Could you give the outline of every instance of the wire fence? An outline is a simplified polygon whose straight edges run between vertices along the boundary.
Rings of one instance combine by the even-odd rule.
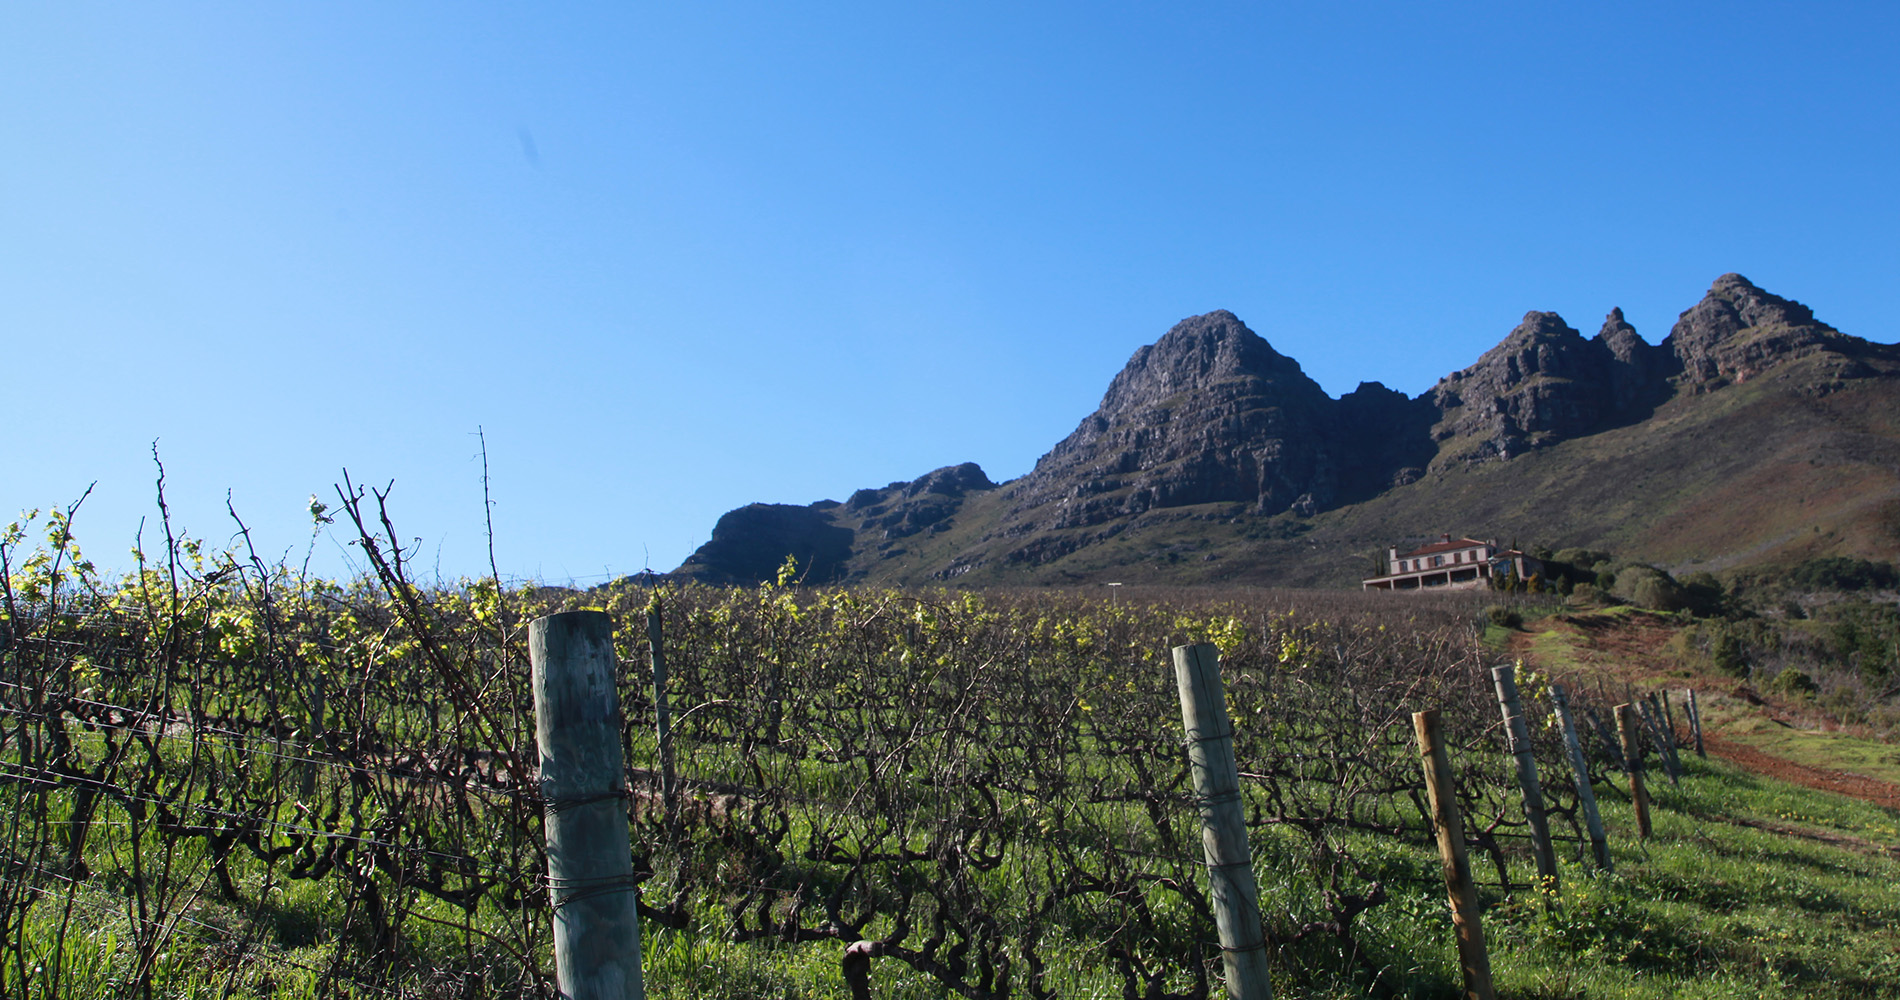
[[[1486,667],[1477,603],[1454,600],[1397,604],[1267,593],[1185,595],[1110,603],[1069,595],[611,588],[585,593],[411,585],[383,513],[360,494],[350,508],[375,576],[349,585],[313,582],[250,559],[196,561],[177,543],[165,563],[110,588],[50,587],[29,601],[9,582],[0,677],[0,781],[21,806],[0,821],[0,997],[272,992],[294,978],[312,995],[551,997],[550,896],[524,634],[527,619],[574,606],[598,606],[617,615],[629,816],[641,915],[650,928],[779,954],[872,941],[877,955],[964,997],[1049,997],[1105,989],[1145,997],[1206,997],[1219,957],[1167,648],[1196,640],[1219,645],[1277,962],[1304,977],[1376,987],[1405,943],[1378,916],[1389,899],[1439,888],[1411,711],[1438,707],[1447,722],[1469,842],[1489,860],[1488,889],[1506,895],[1536,884]],[[665,794],[646,616],[664,632],[679,788]],[[1582,852],[1586,839],[1568,782],[1545,782],[1558,842]],[[1537,754],[1549,766],[1566,758],[1538,698],[1525,699]],[[1607,778],[1615,759],[1594,729],[1585,734],[1596,779]]]

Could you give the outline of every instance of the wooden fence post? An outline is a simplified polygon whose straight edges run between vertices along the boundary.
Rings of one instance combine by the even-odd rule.
[[[1493,667],[1492,674],[1508,739],[1508,751],[1515,760],[1517,780],[1523,795],[1525,815],[1530,827],[1538,872],[1546,888],[1554,889],[1557,885],[1558,875],[1536,762],[1515,679],[1515,665],[1505,664]]]
[[[1637,724],[1631,703],[1624,703],[1615,707],[1614,711],[1624,759],[1624,768],[1629,781],[1631,797],[1634,805],[1638,827],[1639,839],[1647,840],[1651,832],[1648,797],[1644,780],[1644,770]]]
[[[1414,713],[1413,717],[1454,925],[1467,1000],[1494,1000],[1495,996],[1476,890],[1466,852],[1461,818],[1458,811],[1454,783],[1438,711],[1432,710]]]
[[[544,803],[557,984],[562,997],[574,1000],[644,1000],[637,904],[626,810],[626,773],[620,738],[622,719],[618,699],[611,616],[599,611],[572,611],[540,618],[530,623],[529,640],[539,762],[539,784]]]
[[[1226,709],[1217,648],[1212,643],[1173,647],[1172,656],[1202,830],[1204,856],[1226,973],[1226,994],[1237,1000],[1270,1000],[1271,988],[1265,942],[1233,748],[1233,730]]]
[[[1666,689],[1648,696],[1648,700],[1657,723],[1661,729],[1664,742],[1664,752],[1668,758],[1671,771],[1678,779],[1683,773],[1678,752],[1678,742],[1672,716],[1668,712],[1668,701]]]
[[[1679,786],[1680,770],[1673,752],[1673,741],[1662,720],[1654,695],[1650,693],[1636,703],[1638,714],[1661,760],[1665,775],[1674,786]]]
[[[662,621],[662,605],[659,597],[655,596],[646,612],[646,630],[649,643],[651,673],[662,787],[662,802],[669,831],[677,832],[677,790],[675,768],[675,749],[671,731]]]
[[[1550,689],[1553,708],[1563,732],[1567,755],[1597,865],[1602,871],[1613,872],[1613,866],[1608,848],[1606,835],[1589,775],[1587,759],[1584,755],[1574,722],[1571,717],[1565,693],[1561,686],[1553,684]]]
[[[1703,735],[1696,692],[1692,687],[1685,690],[1686,696],[1686,702],[1685,706],[1691,729],[1695,751],[1698,756],[1706,759],[1707,756],[1703,741]]]
[[[1584,711],[1585,719],[1589,721],[1602,743],[1608,750],[1618,770],[1627,770],[1627,765],[1623,756],[1621,740],[1614,729],[1600,717],[1593,709],[1586,707]]]

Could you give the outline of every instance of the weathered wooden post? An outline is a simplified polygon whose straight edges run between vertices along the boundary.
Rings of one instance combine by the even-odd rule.
[[[1695,751],[1698,757],[1707,758],[1703,740],[1703,734],[1696,692],[1693,688],[1685,689],[1686,698],[1685,707],[1691,728]]]
[[[650,651],[650,662],[662,787],[662,800],[669,831],[674,831],[677,824],[677,798],[674,747],[670,726],[670,712],[667,688],[667,671],[665,666],[661,600],[656,594],[646,612],[646,628]]]
[[[1622,744],[1617,732],[1592,709],[1585,707],[1584,716],[1591,723],[1601,742],[1609,751],[1618,770],[1627,771],[1627,764],[1622,751]]]
[[[1639,838],[1645,840],[1650,836],[1651,828],[1648,797],[1644,780],[1644,768],[1637,725],[1631,703],[1623,703],[1615,707],[1614,712],[1624,760],[1624,768],[1628,778],[1638,826]]]
[[[539,761],[539,784],[544,803],[557,984],[561,996],[573,1000],[644,1000],[637,904],[626,810],[626,780],[610,616],[600,611],[573,611],[540,618],[530,624],[529,639]]]
[[[1492,674],[1508,739],[1508,751],[1515,761],[1517,779],[1523,796],[1525,815],[1530,827],[1538,873],[1546,888],[1555,889],[1558,875],[1536,762],[1515,679],[1515,665],[1505,664],[1493,667]]]
[[[1202,831],[1205,862],[1223,955],[1227,996],[1241,1000],[1267,1000],[1272,996],[1264,933],[1240,793],[1231,722],[1226,710],[1217,649],[1212,643],[1173,647],[1172,655]]]
[[[1653,693],[1636,702],[1637,713],[1644,729],[1657,749],[1665,775],[1673,785],[1679,786],[1679,773],[1672,754],[1672,743],[1661,720],[1661,712],[1657,709]]]
[[[1597,865],[1602,871],[1611,872],[1613,868],[1606,835],[1589,775],[1587,760],[1583,752],[1576,728],[1570,714],[1565,692],[1561,686],[1553,684],[1550,689],[1553,708],[1562,729],[1570,767]]]
[[[1684,774],[1678,753],[1678,743],[1672,717],[1668,717],[1667,694],[1666,690],[1659,693],[1652,692],[1647,698],[1651,713],[1657,727],[1661,729],[1663,744],[1662,749],[1667,758],[1672,777],[1672,784]]]
[[[1454,925],[1467,1000],[1494,1000],[1495,996],[1475,884],[1471,874],[1453,777],[1437,710],[1415,713],[1413,717]]]

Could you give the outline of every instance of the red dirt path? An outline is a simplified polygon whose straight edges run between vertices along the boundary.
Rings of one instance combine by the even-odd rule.
[[[1512,653],[1536,666],[1536,658],[1532,642],[1533,634],[1564,626],[1579,633],[1583,639],[1582,662],[1619,682],[1638,682],[1678,666],[1663,649],[1677,630],[1660,616],[1638,615],[1622,620],[1585,614],[1559,616],[1530,624],[1530,631],[1512,635],[1510,645]],[[1710,754],[1754,773],[1814,789],[1834,792],[1900,810],[1900,785],[1858,774],[1796,763],[1707,731],[1703,743]],[[1778,719],[1782,713],[1751,698],[1766,716]]]
[[[1800,764],[1767,754],[1757,749],[1705,733],[1705,747],[1711,755],[1735,764],[1751,772],[1811,788],[1838,793],[1891,808],[1900,809],[1900,785],[1849,772]]]

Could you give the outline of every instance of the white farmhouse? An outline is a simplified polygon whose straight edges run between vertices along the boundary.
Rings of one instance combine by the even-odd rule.
[[[1541,561],[1515,549],[1500,549],[1496,542],[1465,538],[1454,539],[1447,533],[1438,540],[1401,554],[1396,548],[1388,549],[1387,574],[1361,580],[1364,590],[1475,589],[1489,587],[1493,578],[1514,576],[1521,581],[1543,573]]]

